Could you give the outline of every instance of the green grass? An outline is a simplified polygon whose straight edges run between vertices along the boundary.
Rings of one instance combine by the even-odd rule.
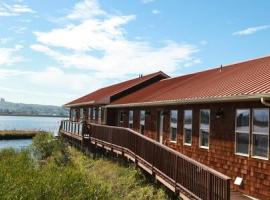
[[[136,169],[134,165],[128,165],[123,162],[107,158],[100,156],[95,159],[88,157],[74,148],[69,147],[59,140],[55,140],[49,135],[35,137],[31,148],[20,151],[16,151],[13,149],[7,149],[0,151],[0,199],[8,199],[12,200],[21,199],[46,199],[50,200],[59,199],[123,199],[153,199],[160,200],[171,199],[164,189],[159,187],[148,180],[142,172]]]
[[[43,134],[47,132],[43,131],[32,131],[16,130],[0,130],[0,139],[23,139],[32,138],[38,134]]]

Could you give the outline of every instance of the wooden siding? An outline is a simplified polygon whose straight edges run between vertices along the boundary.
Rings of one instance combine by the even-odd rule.
[[[163,143],[171,148],[180,152],[232,178],[232,188],[252,196],[262,199],[270,199],[270,161],[249,157],[240,156],[235,154],[235,115],[236,109],[245,108],[263,108],[264,106],[258,102],[244,102],[240,103],[234,103],[186,105],[159,107],[128,108],[114,109],[110,109],[110,118],[117,115],[120,110],[127,114],[124,115],[124,121],[120,126],[128,127],[128,110],[134,110],[133,129],[139,133],[139,114],[140,110],[145,110],[149,113],[146,117],[145,128],[145,135],[155,140],[158,140],[158,135],[157,131],[158,125],[158,114],[161,110],[165,111],[163,130]],[[199,115],[200,109],[211,109],[210,124],[210,139],[209,149],[204,149],[199,147]],[[185,109],[190,109],[193,111],[192,132],[192,146],[183,145],[183,114]],[[178,123],[177,142],[175,143],[170,142],[169,136],[170,122],[170,110],[174,110],[178,110]],[[236,177],[243,177],[243,182],[242,186],[237,186],[233,184]],[[224,112],[224,116],[220,118],[216,118],[216,113],[221,107]],[[111,126],[113,121],[111,120]]]

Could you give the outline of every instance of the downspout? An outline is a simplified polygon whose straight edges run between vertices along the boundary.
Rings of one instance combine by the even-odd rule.
[[[266,106],[270,107],[270,102],[267,102],[265,98],[266,97],[261,97],[261,103]]]

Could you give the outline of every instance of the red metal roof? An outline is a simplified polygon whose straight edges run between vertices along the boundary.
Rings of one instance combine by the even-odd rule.
[[[247,96],[263,95],[264,94],[270,96],[270,56],[265,57],[224,66],[205,71],[178,77],[164,79],[158,82],[119,99],[113,102],[113,106],[129,104],[137,105],[145,103],[147,104],[162,102],[194,102],[197,100],[211,99],[212,101],[224,98],[231,98],[231,99],[239,97],[247,98]]]
[[[66,104],[64,106],[68,107],[91,104],[109,104],[111,100],[111,97],[120,93],[126,91],[146,82],[146,81],[153,80],[158,77],[160,78],[155,81],[159,81],[159,80],[164,78],[168,78],[169,76],[164,73],[160,71],[155,73],[150,74],[137,78],[133,79],[123,82],[106,87],[102,88],[77,99]]]

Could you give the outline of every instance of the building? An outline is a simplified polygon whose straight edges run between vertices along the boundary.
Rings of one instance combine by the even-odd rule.
[[[200,72],[174,78],[165,77],[162,73],[162,78],[137,88],[131,92],[126,92],[102,104],[106,114],[104,123],[114,126],[128,127],[157,141],[232,178],[231,187],[245,194],[262,199],[270,199],[270,172],[269,149],[269,122],[270,90],[270,56],[256,59],[228,65]],[[77,105],[72,103],[68,105],[73,109],[72,105]],[[112,92],[108,95],[112,98]]]

